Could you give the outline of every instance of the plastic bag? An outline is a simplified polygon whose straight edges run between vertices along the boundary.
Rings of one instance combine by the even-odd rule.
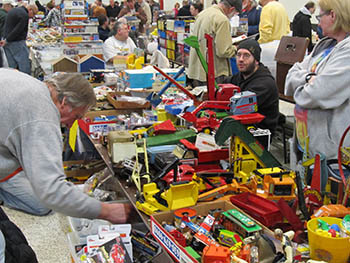
[[[0,53],[1,57],[2,65],[0,65],[2,67],[8,68],[9,67],[7,58],[3,47],[0,47]]]

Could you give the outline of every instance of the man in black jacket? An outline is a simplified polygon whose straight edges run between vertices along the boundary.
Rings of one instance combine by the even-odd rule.
[[[268,68],[261,63],[260,64],[261,48],[257,41],[253,39],[248,39],[243,41],[238,45],[236,57],[237,65],[239,72],[238,74],[232,76],[226,77],[224,83],[231,83],[240,87],[241,91],[250,91],[256,93],[257,96],[258,112],[265,116],[265,119],[257,125],[260,128],[265,129],[269,129],[273,135],[277,126],[279,114],[279,99],[277,87],[275,81]]]
[[[38,11],[37,5],[33,4],[25,5],[15,8],[11,9],[8,14],[5,25],[4,35],[5,39],[0,41],[0,46],[4,46],[5,51],[9,66],[9,67],[13,68],[17,68],[21,71],[30,75],[31,73],[31,69],[29,57],[29,50],[26,44],[26,40],[28,31],[28,24],[29,18],[33,18]]]
[[[310,40],[308,48],[308,52],[311,52],[313,48],[312,37],[312,29],[311,22],[310,20],[312,15],[315,11],[316,7],[314,2],[308,2],[304,7],[300,9],[298,13],[294,16],[292,24],[293,34],[291,35],[301,37],[306,37]]]
[[[189,1],[187,0],[183,0],[182,4],[183,4],[181,8],[180,8],[178,13],[177,15],[178,17],[185,16],[191,16],[190,7]]]

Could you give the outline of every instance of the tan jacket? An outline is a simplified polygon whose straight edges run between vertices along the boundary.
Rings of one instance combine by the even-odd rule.
[[[199,13],[199,14],[196,18],[193,33],[198,38],[202,54],[206,59],[206,47],[207,45],[205,37],[204,38],[205,33],[209,34],[213,37],[215,77],[218,77],[223,75],[227,76],[231,74],[231,68],[229,58],[233,57],[236,53],[236,47],[232,45],[231,30],[230,22],[219,6],[214,5]],[[194,48],[191,48],[189,62],[189,66],[187,74],[189,78],[201,81],[206,81],[206,74],[201,64]]]

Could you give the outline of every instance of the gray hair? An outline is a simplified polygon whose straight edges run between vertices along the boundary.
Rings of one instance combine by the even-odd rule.
[[[93,89],[87,79],[85,79],[83,75],[78,73],[60,73],[45,82],[49,84],[54,87],[57,93],[57,98],[61,103],[65,97],[68,104],[69,103],[73,108],[82,107],[86,107],[90,108],[96,104],[96,97]]]
[[[111,34],[112,35],[114,36],[115,35],[118,33],[118,30],[122,29],[122,25],[123,25],[127,24],[123,22],[125,21],[121,20],[117,19],[119,20],[114,24]]]
[[[235,7],[236,11],[240,13],[241,13],[242,5],[242,0],[221,0],[220,3],[221,3],[227,7],[228,8]]]

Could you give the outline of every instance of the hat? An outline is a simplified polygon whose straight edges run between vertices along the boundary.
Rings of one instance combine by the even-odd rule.
[[[5,4],[11,4],[12,6],[16,6],[17,4],[15,1],[11,0],[3,0],[2,2],[3,6]]]
[[[230,5],[231,7],[235,7],[236,11],[240,13],[241,13],[242,7],[242,0],[226,0]]]
[[[244,48],[242,49],[247,49],[254,57],[257,61],[260,61],[261,53],[261,48],[258,42],[254,39],[247,39],[239,43],[237,50],[238,52],[238,50]]]

